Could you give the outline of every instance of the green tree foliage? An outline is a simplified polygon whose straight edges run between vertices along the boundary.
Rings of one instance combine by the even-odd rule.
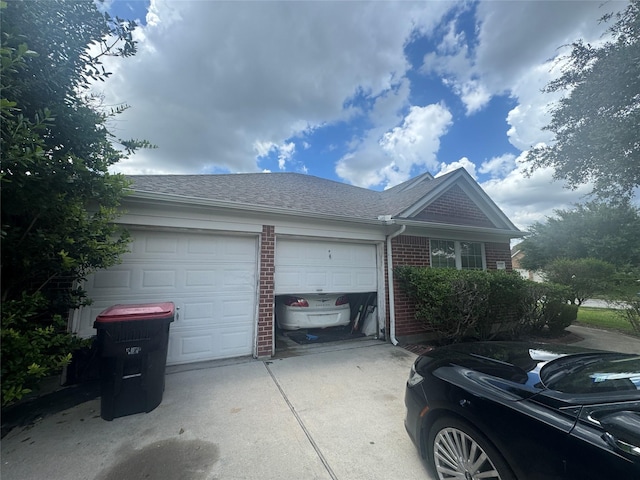
[[[581,259],[557,259],[549,263],[544,270],[547,279],[551,282],[563,285],[569,288],[569,295],[567,299],[570,303],[579,306],[587,299],[592,298],[595,294],[606,292],[612,280],[615,273],[615,266],[601,260],[590,258],[583,258]]]
[[[628,271],[635,266],[640,265],[640,209],[633,207],[628,201],[614,202],[591,202],[566,210],[555,210],[555,217],[547,218],[545,223],[537,222],[529,228],[531,234],[517,246],[525,253],[521,262],[522,267],[531,270],[540,270],[556,258],[574,259],[587,258],[596,258],[614,265],[621,271]]]
[[[613,38],[602,45],[592,45],[579,41],[573,44],[561,76],[546,87],[547,92],[567,91],[567,95],[552,109],[552,119],[545,129],[553,133],[555,137],[551,145],[534,147],[527,155],[527,161],[532,161],[532,170],[552,166],[555,171],[555,178],[566,181],[569,188],[576,188],[582,184],[593,182],[595,195],[613,198],[622,196],[631,197],[640,183],[640,144],[638,133],[640,116],[640,0],[632,0],[625,10],[615,15],[606,15],[602,21],[615,20],[609,31]]]
[[[101,65],[101,59],[108,55],[128,57],[136,52],[131,33],[135,24],[101,15],[93,1],[38,0],[2,2],[0,64],[2,159],[0,171],[1,190],[2,304],[2,405],[7,404],[27,393],[33,380],[52,373],[69,360],[72,348],[79,342],[66,332],[66,319],[69,310],[86,302],[83,291],[75,285],[93,270],[116,264],[120,255],[127,250],[128,236],[112,224],[127,184],[123,176],[109,174],[107,168],[138,148],[151,145],[135,140],[118,141],[108,131],[108,121],[126,106],[109,111],[100,108],[98,99],[88,94],[86,88],[92,81],[103,80],[109,75]],[[117,149],[111,141],[121,143]]]

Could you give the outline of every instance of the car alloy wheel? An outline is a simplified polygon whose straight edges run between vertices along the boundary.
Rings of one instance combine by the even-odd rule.
[[[431,463],[439,480],[457,479],[472,480],[511,480],[513,476],[500,455],[484,438],[484,437],[464,422],[451,418],[444,418],[436,421],[431,430],[430,445]]]

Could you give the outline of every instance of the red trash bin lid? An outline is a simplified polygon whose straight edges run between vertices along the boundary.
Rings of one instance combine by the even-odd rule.
[[[160,303],[134,304],[122,304],[111,306],[99,314],[96,318],[95,323],[104,323],[130,321],[157,319],[164,319],[173,317],[174,313],[175,307],[173,302],[162,302]]]

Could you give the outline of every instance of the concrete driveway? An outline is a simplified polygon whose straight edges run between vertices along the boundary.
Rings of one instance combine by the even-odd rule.
[[[168,368],[163,402],[153,412],[118,418],[109,423],[101,419],[99,398],[47,417],[26,428],[14,428],[1,442],[1,474],[2,480],[100,480],[321,479],[345,480],[370,479],[431,479],[404,429],[404,388],[410,367],[416,356],[402,348],[372,340],[311,347],[300,356],[293,350],[288,357],[265,362],[243,359]],[[569,330],[582,337],[583,346],[640,353],[640,339],[573,325]]]
[[[171,368],[167,369],[166,388],[161,405],[149,413],[118,418],[110,422],[100,419],[100,399],[92,400],[41,420],[31,427],[13,429],[2,441],[2,479],[7,480],[47,480],[218,479],[385,479],[430,479],[429,475],[404,429],[404,385],[415,354],[379,341],[367,341],[309,351],[305,355],[267,361],[248,360]]]
[[[575,345],[591,348],[625,353],[640,354],[640,337],[625,335],[615,331],[598,329],[579,325],[571,325],[567,330],[582,338]]]

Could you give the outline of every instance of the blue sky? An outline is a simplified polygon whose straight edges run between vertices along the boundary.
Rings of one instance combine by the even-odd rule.
[[[107,65],[113,73],[108,82],[95,86],[107,106],[125,103],[131,106],[111,127],[118,136],[145,138],[160,148],[141,152],[118,164],[114,170],[130,174],[180,174],[257,172],[300,172],[380,191],[426,171],[436,176],[463,166],[521,230],[559,209],[584,199],[588,186],[572,192],[552,180],[552,170],[541,170],[527,178],[522,160],[529,147],[553,140],[542,128],[549,120],[549,108],[559,97],[540,90],[562,71],[561,56],[570,50],[561,47],[579,39],[599,43],[606,27],[597,20],[607,12],[623,10],[626,1],[485,1],[375,2],[269,1],[111,0],[105,3],[111,13],[139,21],[137,56]]]

